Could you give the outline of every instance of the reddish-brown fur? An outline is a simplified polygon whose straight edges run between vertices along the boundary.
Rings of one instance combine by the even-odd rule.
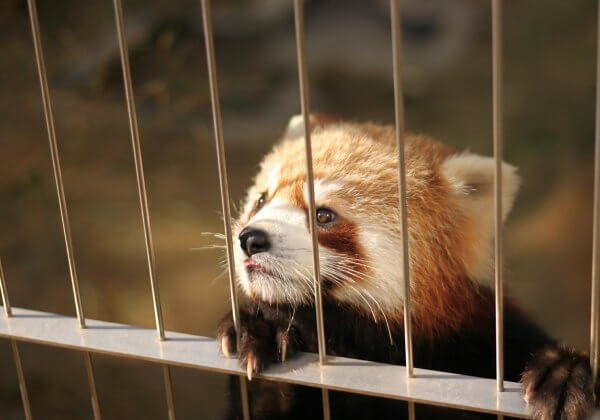
[[[477,215],[468,214],[461,205],[460,200],[464,199],[442,174],[441,165],[456,152],[441,144],[421,135],[407,135],[405,154],[407,173],[407,196],[411,285],[413,304],[414,334],[431,337],[441,331],[453,330],[483,315],[489,308],[478,295],[478,287],[468,275],[468,266],[477,257],[476,238],[482,228],[476,222]],[[393,127],[370,124],[329,123],[315,119],[313,131],[313,160],[315,179],[341,179],[347,190],[336,193],[330,199],[340,204],[332,209],[342,211],[337,224],[330,228],[319,228],[318,238],[321,245],[358,261],[350,268],[366,275],[353,278],[357,285],[373,274],[363,262],[368,256],[360,243],[359,232],[364,223],[374,223],[387,225],[391,234],[399,238],[396,153]],[[306,166],[302,138],[284,140],[263,163],[263,169],[257,178],[255,190],[251,190],[250,195],[255,196],[266,189],[268,172],[275,166],[280,166],[278,182],[268,199],[278,196],[302,210],[307,208],[303,190],[306,178]],[[403,319],[402,302],[398,301],[395,311],[386,314],[391,322],[401,325]]]
[[[311,118],[316,207],[324,207],[337,213],[335,220],[317,227],[320,256],[328,353],[393,363],[403,362],[403,346],[388,345],[403,340],[404,295],[399,211],[397,154],[393,127],[370,124],[334,123],[324,118]],[[420,367],[486,377],[494,376],[494,295],[489,283],[491,279],[494,163],[492,159],[466,153],[457,155],[450,149],[423,136],[406,135],[405,158],[412,331],[415,357]],[[272,360],[296,346],[303,351],[316,351],[312,278],[307,275],[312,265],[306,197],[306,167],[303,138],[295,119],[285,140],[265,159],[254,186],[249,190],[245,212],[238,224],[237,229],[256,223],[255,228],[273,232],[273,252],[246,256],[269,265],[274,257],[280,274],[276,279],[258,277],[251,279],[242,277],[240,283],[254,303],[246,310],[245,331],[240,360]],[[585,418],[594,404],[593,380],[588,358],[567,349],[560,348],[510,302],[505,302],[505,376],[515,381],[521,373],[526,397],[533,408],[535,418]],[[514,167],[503,164],[503,215],[509,211],[519,183]],[[264,191],[269,191],[267,202],[273,201],[272,213],[250,220],[257,211],[255,202]],[[225,349],[236,339],[231,315],[222,324],[220,340]],[[343,418],[366,418],[347,406],[345,396]],[[302,398],[297,413],[306,413],[306,399]],[[279,304],[293,308],[287,317]],[[320,395],[314,406],[319,412],[321,405]]]

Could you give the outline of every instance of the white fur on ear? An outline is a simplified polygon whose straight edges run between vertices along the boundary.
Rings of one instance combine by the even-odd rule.
[[[459,203],[468,221],[464,228],[465,238],[469,239],[464,243],[466,252],[463,256],[466,272],[472,280],[479,283],[487,284],[491,281],[494,264],[492,241],[494,234],[494,185],[495,163],[493,158],[485,157],[470,153],[464,153],[449,157],[442,165],[441,169],[447,180],[453,188]],[[502,196],[503,218],[505,219],[511,209],[520,184],[520,179],[514,166],[502,162]]]
[[[304,136],[305,132],[304,118],[302,114],[298,114],[291,117],[288,123],[286,131],[284,137],[291,138]],[[311,113],[309,116],[309,123],[311,131],[316,127],[321,125],[334,123],[339,122],[339,119],[332,115],[325,114],[319,113]]]
[[[442,165],[442,171],[450,183],[456,190],[458,194],[464,195],[463,205],[477,212],[488,212],[493,219],[494,183],[495,162],[493,158],[469,153],[464,153],[449,157]],[[515,167],[502,161],[502,199],[503,215],[505,219],[511,209],[520,185],[520,178]],[[479,217],[486,217],[488,214],[480,214]]]
[[[305,132],[304,120],[302,114],[298,114],[291,117],[288,123],[285,135],[285,137],[297,137],[304,136]]]
[[[289,137],[291,138],[304,136],[305,132],[304,118],[302,114],[298,114],[291,117],[288,123],[285,135],[285,137]],[[309,123],[311,127],[311,131],[317,125],[321,122],[328,119],[327,117],[324,117],[318,114],[309,114]]]

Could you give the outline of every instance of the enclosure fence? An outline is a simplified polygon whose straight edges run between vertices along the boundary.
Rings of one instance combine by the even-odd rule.
[[[322,388],[323,418],[330,419],[329,391],[339,391],[408,401],[409,418],[415,418],[414,403],[421,403],[516,417],[530,418],[530,411],[522,398],[520,384],[504,381],[503,364],[502,181],[501,173],[502,151],[502,0],[491,0],[492,8],[493,136],[495,167],[494,195],[495,251],[496,380],[421,369],[413,366],[410,302],[410,277],[406,200],[406,178],[404,156],[404,112],[402,88],[402,44],[399,0],[390,0],[391,25],[392,31],[395,121],[398,158],[398,181],[400,220],[402,235],[401,259],[404,282],[404,307],[406,366],[400,366],[328,356],[325,350],[325,331],[321,296],[319,254],[316,230],[313,168],[311,151],[309,90],[304,39],[303,0],[293,0],[300,99],[304,125],[308,192],[309,224],[312,241],[314,285],[318,354],[303,353],[283,364],[273,366],[256,377],[263,379]],[[25,417],[29,420],[32,415],[18,343],[24,341],[77,350],[82,353],[88,378],[91,406],[95,420],[101,420],[101,406],[96,387],[92,354],[102,354],[159,363],[162,367],[169,420],[177,418],[169,366],[179,366],[239,376],[244,420],[251,419],[245,368],[239,367],[238,360],[223,358],[213,338],[165,331],[155,265],[155,258],[138,123],[127,48],[121,0],[113,1],[139,198],[155,317],[156,331],[122,324],[86,319],[80,293],[51,102],[35,0],[27,0],[37,67],[69,270],[76,313],[75,317],[11,307],[4,274],[0,262],[0,289],[6,317],[0,317],[0,336],[8,338],[11,343]],[[201,0],[202,13],[225,234],[231,303],[235,328],[239,339],[240,327],[239,302],[236,288],[230,203],[211,15],[210,0]],[[600,347],[598,340],[600,321],[600,139],[600,32],[599,28],[597,58],[594,214],[590,357],[595,378],[598,372]]]

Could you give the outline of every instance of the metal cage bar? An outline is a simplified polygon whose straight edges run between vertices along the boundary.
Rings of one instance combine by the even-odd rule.
[[[157,332],[160,340],[165,340],[162,310],[157,280],[154,248],[150,221],[148,200],[145,179],[136,107],[134,97],[124,24],[121,0],[114,0],[115,17],[124,84],[125,93],[132,145],[141,215],[143,224],[146,254],[152,293],[156,326]]]
[[[238,295],[235,280],[235,269],[233,247],[232,224],[227,167],[224,145],[223,132],[215,54],[214,48],[211,7],[210,0],[201,0],[204,35],[211,101],[215,142],[216,147],[221,199],[226,245],[226,252],[228,267],[230,296],[234,326],[236,333],[236,343],[239,349],[241,331]],[[249,420],[250,416],[247,385],[246,378],[240,376],[240,388],[242,403],[243,419]]]
[[[174,397],[172,382],[171,373],[169,366],[165,364],[162,365],[163,377],[164,383],[166,396],[168,416],[168,420],[176,420],[176,415]]]
[[[222,121],[218,88],[218,81],[216,71],[216,61],[214,49],[211,8],[210,4],[210,0],[201,0],[206,55],[212,108],[214,133],[217,156],[218,169],[225,235],[231,303],[233,319],[239,344],[240,321],[239,304],[235,280],[235,270],[232,231],[232,223],[227,166],[225,154]]]
[[[53,171],[56,188],[62,227],[75,307],[78,321],[80,328],[86,327],[79,284],[74,255],[70,222],[66,200],[57,142],[50,94],[40,32],[39,21],[35,0],[28,0],[29,15],[32,32],[35,56],[40,85],[45,118],[48,136]],[[88,380],[92,407],[95,420],[100,420],[101,416],[98,399],[97,390],[90,353],[86,353],[83,358]]]
[[[316,219],[316,209],[314,189],[314,178],[312,156],[309,95],[309,91],[305,47],[305,41],[303,0],[294,0],[295,33],[301,109],[304,126],[304,134],[307,176],[308,204],[308,216],[312,247],[314,290],[319,364],[322,365],[326,363],[325,331],[320,276],[320,266]],[[323,411],[323,419],[329,420],[331,416],[328,391],[325,387],[322,391]]]
[[[16,371],[18,379],[19,387],[26,420],[32,420],[32,414],[30,402],[28,393],[21,359],[20,352],[17,341],[14,339],[10,340]]]
[[[32,418],[31,409],[21,360],[18,345],[14,338],[10,340],[11,347],[13,354],[14,360],[24,412],[26,420],[31,420]],[[0,262],[0,292],[2,299],[2,303],[4,307],[5,314],[7,318],[12,317],[13,315],[12,307],[10,303],[7,289],[5,281],[4,273],[1,261]]]
[[[138,123],[128,53],[121,0],[113,0],[115,19],[123,75],[125,96],[126,100],[136,175],[137,187],[144,233],[145,245],[153,302],[157,334],[160,341],[165,340],[164,325],[156,273],[156,266],[147,195]],[[163,373],[169,420],[175,420],[175,409],[172,391],[172,384],[170,374],[166,365]]]
[[[415,403],[412,401],[408,401],[408,414],[409,420],[414,420],[416,419],[415,408]]]
[[[77,316],[81,328],[85,328],[85,320],[83,312],[78,279],[75,264],[70,224],[69,220],[59,156],[51,101],[48,84],[47,75],[43,53],[37,10],[35,0],[27,0],[29,9],[29,13],[33,39],[35,56],[41,91],[42,99],[51,155],[53,171],[57,192],[60,213],[70,275]]]
[[[497,387],[499,392],[504,391],[504,348],[503,325],[503,227],[502,196],[502,166],[503,132],[502,108],[503,104],[502,87],[502,0],[492,0],[492,66],[493,80],[492,84],[493,96],[493,143],[495,167],[494,186],[494,228],[495,232],[494,247],[495,271],[495,306],[496,328],[496,365]]]
[[[93,362],[92,357],[90,352],[83,352],[85,368],[87,373],[88,381],[88,386],[90,390],[92,406],[94,417],[95,420],[101,420],[101,412],[98,398],[97,394],[97,389],[95,377],[93,366]]]
[[[403,92],[402,63],[402,39],[401,18],[399,0],[390,0],[390,13],[392,32],[393,71],[394,89],[395,134],[398,157],[398,184],[399,216],[402,235],[401,264],[403,277],[404,307],[405,362],[407,379],[413,377],[414,368],[413,357],[411,306],[410,267],[408,237],[409,233],[408,228],[406,194],[406,180],[405,147],[404,134],[405,126]],[[408,401],[408,414],[410,420],[415,420],[415,406],[413,401]]]
[[[322,294],[320,280],[320,267],[318,241],[316,225],[316,208],[314,190],[314,178],[312,156],[312,149],[310,119],[309,91],[305,50],[303,0],[294,0],[294,9],[296,36],[296,45],[298,68],[301,109],[304,127],[305,150],[306,158],[307,178],[309,225],[311,236],[313,263],[313,270],[315,301],[315,305],[317,324],[318,346],[319,360],[321,364],[325,364],[326,358],[325,337],[322,302]]]
[[[393,65],[394,79],[394,91],[395,125],[398,160],[398,181],[399,215],[402,237],[401,262],[404,286],[404,321],[406,364],[408,377],[413,377],[413,354],[411,318],[410,273],[410,265],[408,243],[408,229],[406,195],[406,177],[404,132],[405,126],[402,81],[402,53],[401,20],[399,5],[399,0],[390,0],[390,8],[392,32]]]
[[[590,356],[593,374],[593,378],[597,378],[599,372],[600,354],[598,341],[600,318],[600,213],[600,4],[598,4],[597,26],[596,77],[596,98],[595,121],[595,154],[594,177],[594,200],[593,221],[592,270],[591,293],[591,326],[590,349]]]
[[[2,264],[0,260],[0,295],[2,299],[2,303],[4,307],[5,315],[8,317],[12,316],[12,309],[9,298]]]

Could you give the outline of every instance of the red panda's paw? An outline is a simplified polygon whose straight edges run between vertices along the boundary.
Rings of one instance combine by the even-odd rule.
[[[225,357],[229,358],[235,355],[237,346],[236,337],[233,319],[232,312],[230,312],[222,318],[219,322],[217,328],[217,342],[220,347],[221,351]]]
[[[252,380],[254,374],[262,372],[271,362],[284,361],[292,354],[296,346],[296,336],[293,328],[282,329],[270,324],[263,318],[243,311],[240,315],[241,330],[239,352],[238,348],[232,314],[226,315],[220,322],[217,329],[217,340],[225,357],[231,357],[237,353],[240,365],[246,368],[248,379]]]
[[[241,310],[240,317],[241,328],[239,349],[233,320],[232,313],[227,314],[219,323],[217,329],[217,342],[220,344],[221,350],[226,357],[232,357],[237,354],[241,366],[246,368],[248,379],[252,381],[253,375],[263,370],[274,359],[276,352],[275,341],[273,330],[267,322],[261,317],[255,317]]]
[[[575,420],[588,418],[594,406],[593,380],[588,357],[571,349],[553,346],[544,348],[533,356],[522,375],[521,381],[523,385],[525,400],[532,406],[534,418],[542,420],[550,419]]]

